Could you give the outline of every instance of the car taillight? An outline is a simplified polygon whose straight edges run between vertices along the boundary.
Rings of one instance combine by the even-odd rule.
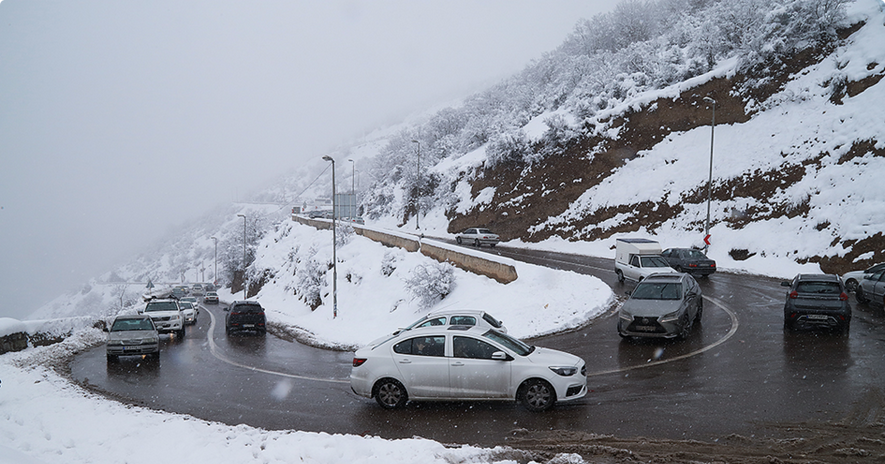
[[[792,299],[797,299],[798,297],[798,293],[797,291],[793,291],[789,294],[789,298]]]
[[[689,267],[697,267],[697,264],[692,264],[694,263],[690,264],[689,263]]]
[[[352,363],[353,367],[358,367],[365,363],[368,360],[365,358],[353,358],[353,362]]]

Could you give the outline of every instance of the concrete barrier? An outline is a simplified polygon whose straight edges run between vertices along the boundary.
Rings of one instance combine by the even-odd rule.
[[[424,255],[442,262],[448,262],[466,271],[487,276],[501,283],[507,284],[515,280],[519,277],[514,266],[485,258],[466,254],[447,248],[428,243],[422,243],[417,239],[411,238],[367,228],[357,224],[347,223],[353,226],[355,233],[387,246],[403,248],[410,252],[420,251]],[[319,229],[331,229],[332,225],[330,220],[316,220],[293,215],[292,220]]]

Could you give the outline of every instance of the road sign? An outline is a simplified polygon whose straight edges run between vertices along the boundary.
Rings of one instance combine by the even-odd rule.
[[[711,242],[709,240],[711,236],[712,235],[708,234],[704,237],[704,243],[707,245],[711,245]]]

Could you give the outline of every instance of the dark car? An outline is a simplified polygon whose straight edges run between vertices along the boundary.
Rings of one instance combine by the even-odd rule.
[[[695,323],[700,322],[703,311],[703,301],[701,289],[693,277],[686,273],[653,274],[642,280],[633,291],[628,293],[630,297],[619,310],[618,333],[623,337],[687,338]]]
[[[784,330],[822,328],[839,330],[848,334],[852,312],[844,284],[838,276],[826,274],[799,274],[790,282],[782,282],[781,285],[790,288],[784,307]]]
[[[262,335],[266,334],[266,319],[264,310],[257,301],[234,301],[229,307],[225,309],[227,313],[225,317],[226,333],[229,335],[235,332],[242,331],[253,331]]]
[[[856,295],[858,302],[885,306],[885,269],[864,277],[856,288]]]
[[[708,258],[701,250],[690,248],[670,248],[662,252],[661,256],[666,260],[670,267],[679,272],[685,272],[697,276],[707,277],[716,271],[716,262]]]

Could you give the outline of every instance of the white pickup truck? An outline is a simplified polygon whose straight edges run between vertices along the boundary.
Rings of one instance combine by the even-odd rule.
[[[615,269],[619,282],[623,282],[628,279],[638,282],[652,274],[661,273],[677,273],[668,264],[661,255],[662,249],[658,242],[640,238],[633,239],[628,238],[624,239],[617,239],[616,246]]]

